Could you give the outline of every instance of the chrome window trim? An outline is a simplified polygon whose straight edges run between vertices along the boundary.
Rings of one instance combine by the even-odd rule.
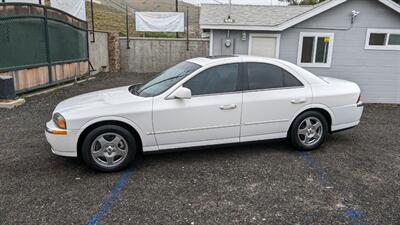
[[[227,95],[236,94],[243,93],[243,91],[237,91],[233,92],[229,92],[215,93],[210,94],[194,95],[192,96],[193,98],[202,97],[219,96],[217,95]]]
[[[243,90],[243,93],[254,92],[269,91],[280,90],[295,89],[305,88],[305,86],[295,86],[291,87],[285,87],[271,88],[259,89]]]
[[[232,92],[217,93],[200,95],[193,95],[192,98],[205,97],[217,96],[222,95],[226,95],[237,94],[242,93],[242,94],[254,92],[269,91],[279,90],[296,89],[305,88],[305,86],[294,86],[292,87],[287,87],[273,88],[261,89],[247,90]],[[177,98],[167,97],[166,96],[165,100],[173,100]]]

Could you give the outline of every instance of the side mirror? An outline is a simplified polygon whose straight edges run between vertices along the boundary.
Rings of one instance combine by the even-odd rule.
[[[190,99],[192,97],[191,90],[187,88],[183,87],[179,87],[171,96],[172,98],[179,99]]]

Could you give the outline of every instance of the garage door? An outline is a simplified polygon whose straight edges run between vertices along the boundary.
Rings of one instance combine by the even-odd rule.
[[[258,35],[250,35],[249,46],[249,55],[267,57],[274,58],[278,58],[279,44],[279,36],[273,35],[262,35],[256,34]]]

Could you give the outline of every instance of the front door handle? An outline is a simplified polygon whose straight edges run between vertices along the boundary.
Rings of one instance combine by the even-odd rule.
[[[307,102],[306,101],[306,99],[304,98],[300,98],[302,99],[297,99],[291,100],[291,103],[294,104],[299,104]]]
[[[229,110],[237,108],[237,104],[230,104],[228,105],[223,105],[219,107],[221,110]]]

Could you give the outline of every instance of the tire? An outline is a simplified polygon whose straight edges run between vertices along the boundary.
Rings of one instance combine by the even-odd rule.
[[[328,133],[328,123],[326,118],[320,113],[316,111],[308,111],[303,113],[296,118],[292,124],[289,134],[289,139],[293,147],[298,150],[309,151],[319,148],[323,144]]]
[[[85,138],[82,145],[82,158],[87,165],[93,169],[104,172],[114,172],[122,170],[132,162],[137,152],[137,144],[135,138],[129,131],[122,127],[115,125],[105,125],[96,128],[89,132]]]

